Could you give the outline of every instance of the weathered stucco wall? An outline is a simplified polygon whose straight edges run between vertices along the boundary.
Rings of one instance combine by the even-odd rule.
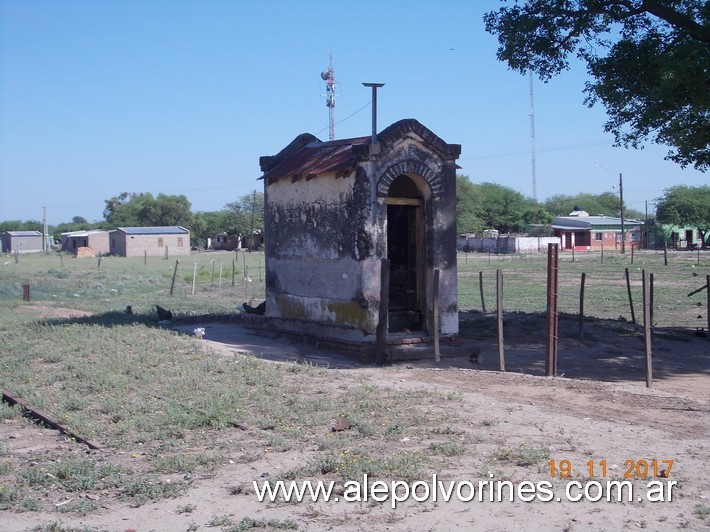
[[[366,177],[362,172],[355,172],[347,177],[337,177],[333,174],[320,176],[316,179],[293,182],[289,179],[277,181],[266,187],[266,223],[269,231],[266,243],[267,308],[269,316],[309,320],[363,330],[370,334],[375,333],[377,308],[370,308],[371,300],[363,292],[363,267],[361,263],[367,244],[363,245],[363,204],[368,200],[358,191]]]
[[[296,320],[301,328],[321,325],[338,327],[343,338],[373,341],[379,319],[382,258],[387,257],[387,199],[392,181],[405,174],[419,185],[424,210],[423,265],[425,272],[423,277],[427,332],[433,332],[433,291],[434,268],[440,270],[439,308],[441,333],[456,334],[458,330],[456,263],[456,161],[461,146],[447,144],[414,120],[404,120],[378,134],[379,146],[372,161],[368,158],[369,145],[361,139],[354,139],[353,150],[334,172],[314,172],[305,169],[327,164],[327,156],[340,157],[339,145],[315,142],[311,137],[299,137],[277,156],[262,158],[262,168],[265,172],[265,240],[267,293],[266,314],[270,317]],[[307,143],[309,148],[324,146],[324,158],[300,158]]]

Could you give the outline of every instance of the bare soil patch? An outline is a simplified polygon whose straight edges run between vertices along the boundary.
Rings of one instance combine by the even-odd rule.
[[[441,404],[427,407],[432,420],[454,410],[457,422],[449,429],[464,452],[448,456],[437,474],[440,479],[477,482],[491,478],[516,482],[550,480],[560,501],[407,501],[392,509],[390,502],[259,503],[252,487],[252,480],[275,479],[319,453],[312,447],[276,452],[260,449],[257,433],[235,429],[229,436],[233,450],[231,458],[210,475],[191,477],[192,485],[185,495],[132,509],[98,493],[100,508],[84,516],[62,513],[62,500],[57,500],[55,514],[2,512],[3,530],[27,530],[36,525],[58,522],[68,526],[113,530],[226,530],[247,518],[258,524],[274,527],[297,524],[299,530],[448,530],[456,527],[481,530],[529,530],[710,529],[710,475],[706,469],[710,459],[710,339],[685,331],[661,331],[654,340],[654,387],[645,388],[643,342],[631,328],[588,325],[583,342],[575,338],[572,322],[561,323],[558,377],[544,378],[544,347],[537,318],[521,316],[506,320],[506,373],[496,372],[498,351],[494,338],[465,338],[457,345],[442,347],[443,361],[435,365],[430,347],[410,347],[410,355],[418,360],[403,360],[390,367],[365,366],[342,354],[319,351],[273,335],[262,335],[234,324],[198,323],[177,328],[188,335],[195,326],[205,328],[204,346],[222,357],[253,354],[278,363],[305,362],[330,365],[333,372],[368,381],[380,389],[411,390],[424,388],[441,392]],[[625,462],[674,460],[670,478],[678,482],[672,501],[573,502],[564,501],[564,487],[570,479],[589,481],[588,462],[607,465],[607,476],[593,475],[597,481],[622,478],[628,467]],[[0,425],[0,443],[18,460],[31,453],[87,453],[86,449],[49,430],[15,419]],[[404,433],[392,452],[414,451],[431,444],[432,434]],[[141,451],[117,453],[109,448],[98,452],[104,461],[140,463]],[[575,470],[571,479],[551,478],[549,460],[568,460]],[[547,457],[531,465],[514,457],[516,452],[547,449]],[[640,497],[650,477],[632,480]],[[470,359],[475,347],[482,351],[477,364]],[[163,482],[179,482],[181,477],[166,475]],[[323,380],[323,391],[340,383]],[[47,313],[62,312],[47,306]]]

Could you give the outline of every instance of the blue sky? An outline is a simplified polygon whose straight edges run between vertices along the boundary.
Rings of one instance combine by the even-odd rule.
[[[371,134],[370,90],[361,82],[385,82],[378,95],[378,130],[404,118],[415,118],[447,142],[461,144],[460,172],[477,182],[495,182],[532,197],[529,80],[495,59],[496,38],[483,30],[482,14],[502,5],[496,0],[423,1],[419,0],[339,2],[314,0],[202,1],[70,1],[0,0],[0,220],[41,220],[44,205],[54,226],[80,215],[90,221],[103,219],[104,201],[123,192],[185,194],[195,211],[214,211],[262,186],[259,156],[276,154],[300,133],[307,132],[328,140],[328,115],[321,76],[332,53],[338,95],[335,109],[336,139]],[[582,90],[587,79],[584,64],[574,63],[571,70],[545,84],[534,82],[537,198],[541,201],[554,194],[617,192],[618,172],[624,172],[624,199],[629,207],[640,210],[674,184],[705,185],[707,175],[662,160],[668,149],[648,143],[643,151],[612,147],[613,136],[603,132],[604,109],[584,107]]]

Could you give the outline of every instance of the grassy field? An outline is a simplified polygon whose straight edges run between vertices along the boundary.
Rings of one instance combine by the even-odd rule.
[[[443,394],[421,387],[404,391],[377,387],[367,375],[337,371],[301,364],[274,364],[251,357],[223,357],[206,350],[195,339],[158,326],[155,304],[171,309],[176,317],[231,312],[245,300],[264,298],[263,254],[205,253],[179,259],[176,275],[174,259],[105,257],[100,260],[51,255],[3,256],[0,263],[0,390],[21,397],[82,437],[99,443],[111,456],[81,452],[70,444],[27,454],[20,461],[0,442],[0,510],[37,513],[49,508],[81,516],[101,509],[99,499],[121,501],[136,507],[151,501],[178,496],[190,488],[193,478],[208,476],[228,459],[250,463],[270,454],[308,447],[317,451],[313,457],[283,473],[283,478],[300,478],[323,473],[345,480],[363,475],[415,479],[465,451],[456,409],[433,410],[431,406],[461,400],[454,394]],[[698,327],[698,315],[706,316],[704,293],[689,299],[687,293],[700,287],[710,269],[708,257],[675,253],[666,267],[660,254],[648,253],[634,257],[606,256],[602,265],[598,254],[563,256],[560,263],[561,311],[573,313],[578,309],[579,276],[586,271],[588,314],[613,319],[629,315],[623,268],[632,270],[635,302],[640,302],[638,267],[656,273],[656,319],[661,326]],[[462,310],[480,310],[479,271],[484,275],[484,295],[489,311],[495,306],[495,269],[504,270],[505,311],[542,312],[545,305],[545,256],[494,256],[459,255],[459,299]],[[421,434],[423,443],[417,452],[391,452],[392,443],[413,432]],[[547,450],[520,445],[505,452],[529,456],[531,468],[546,460]],[[338,417],[347,416],[353,427],[347,437],[327,429]],[[23,424],[20,410],[1,404],[0,420]],[[52,317],[52,308],[70,308],[86,312],[85,317]],[[240,438],[239,451],[233,450],[235,425],[256,428]],[[509,461],[503,452],[480,457],[484,460]],[[31,302],[22,302],[22,284],[30,284]],[[178,472],[181,478],[168,483],[160,479]],[[97,494],[97,498],[75,497],[86,492]],[[124,312],[127,305],[133,306],[133,316]],[[56,501],[72,501],[57,508]]]
[[[344,479],[365,472],[376,476],[394,472],[403,479],[416,477],[432,459],[458,451],[457,443],[446,439],[447,420],[424,416],[427,404],[443,400],[435,393],[425,391],[375,393],[368,379],[330,371],[327,380],[338,382],[334,393],[322,391],[326,369],[300,364],[278,365],[250,357],[224,358],[208,351],[195,339],[158,326],[155,304],[171,309],[175,317],[231,312],[247,298],[264,299],[263,254],[240,255],[232,287],[232,254],[219,253],[180,259],[173,295],[169,296],[176,261],[153,258],[148,260],[107,257],[100,260],[40,255],[4,258],[0,276],[0,389],[41,409],[74,433],[128,458],[108,463],[70,448],[31,454],[20,463],[14,462],[0,443],[0,510],[39,511],[53,507],[50,501],[71,500],[77,493],[92,492],[137,506],[152,500],[178,496],[190,486],[190,475],[205,475],[230,458],[250,463],[268,454],[312,445],[321,451],[319,459],[294,468],[286,478],[314,471],[336,471]],[[424,424],[442,426],[430,452],[419,454],[391,454],[387,443],[400,438],[402,430]],[[354,446],[351,441],[321,430],[345,415],[365,441]],[[101,508],[93,499],[79,498],[61,507],[62,512],[85,514]],[[72,308],[92,314],[82,317],[43,317],[53,308]],[[231,435],[237,425],[256,429],[241,439],[242,451],[235,454]],[[20,409],[1,404],[0,419],[19,420]],[[179,472],[189,480],[162,483],[158,476]],[[31,286],[31,303],[22,302],[22,284]],[[195,266],[200,276],[192,294],[192,276]],[[124,312],[127,305],[133,306],[133,316]],[[421,407],[408,408],[415,398]],[[221,287],[218,274],[221,264],[223,273]]]
[[[632,300],[637,324],[642,321],[642,270],[654,274],[653,321],[655,326],[693,329],[707,326],[707,291],[702,291],[691,297],[687,295],[703,286],[710,271],[710,253],[671,252],[666,266],[662,252],[652,251],[637,252],[631,262],[630,252],[625,255],[606,253],[602,261],[599,252],[577,253],[573,257],[570,251],[559,254],[559,313],[578,315],[580,307],[580,290],[582,273],[586,273],[584,315],[597,318],[627,321],[632,320],[624,269],[629,268]],[[496,270],[501,269],[503,273],[504,311],[509,312],[542,313],[546,311],[547,254],[515,255],[493,255],[472,253],[459,256],[458,264],[459,282],[459,306],[461,310],[483,311],[478,275],[483,272],[483,294],[487,312],[496,310]]]

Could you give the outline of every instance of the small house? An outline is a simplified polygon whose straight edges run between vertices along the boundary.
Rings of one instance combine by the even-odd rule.
[[[190,230],[180,226],[158,226],[154,227],[120,227],[110,232],[109,239],[110,254],[127,257],[144,256],[177,256],[190,254]]]
[[[44,251],[44,239],[43,235],[40,231],[32,230],[27,230],[23,231],[7,231],[0,235],[1,252],[24,253],[31,253]]]
[[[61,234],[61,250],[72,253],[76,255],[80,248],[90,248],[94,255],[103,255],[108,254],[110,250],[109,241],[109,232],[101,230],[84,230],[82,231],[74,231]]]
[[[266,316],[280,327],[309,334],[367,343],[383,337],[432,335],[438,319],[441,335],[455,335],[458,330],[456,247],[456,162],[461,150],[460,145],[447,143],[417,121],[408,119],[397,122],[376,135],[342,140],[322,141],[309,133],[298,136],[278,154],[260,158],[264,184],[264,226],[266,281]],[[438,278],[438,298],[434,284]]]

